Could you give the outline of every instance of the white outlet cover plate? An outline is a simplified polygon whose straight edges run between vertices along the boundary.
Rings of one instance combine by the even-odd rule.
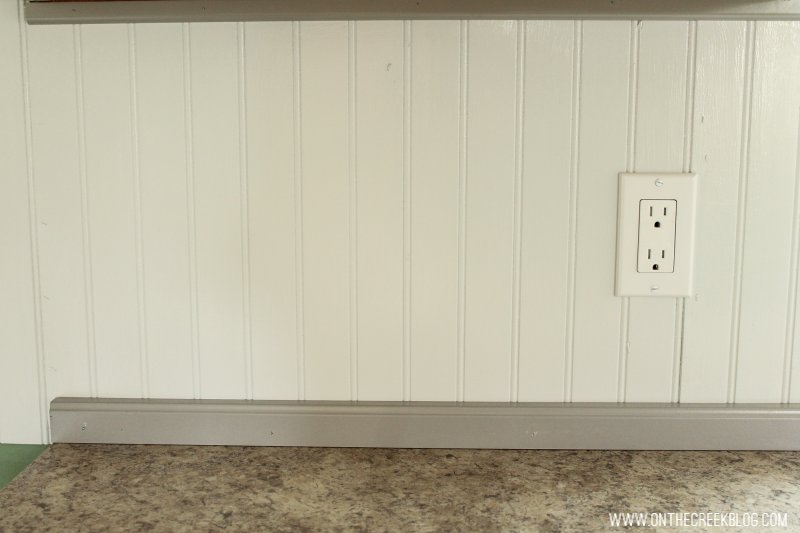
[[[616,286],[615,294],[619,296],[658,296],[684,297],[692,295],[693,283],[697,177],[695,173],[620,173],[619,180]],[[677,204],[675,235],[675,247],[674,270],[670,272],[637,272],[640,206],[640,200],[675,200]]]

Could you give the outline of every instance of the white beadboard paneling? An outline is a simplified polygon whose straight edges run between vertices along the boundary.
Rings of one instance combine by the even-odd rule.
[[[295,272],[294,152],[293,129],[293,64],[291,23],[246,23],[247,137],[247,170],[249,187],[250,251],[254,397],[262,399],[297,398],[297,378]]]
[[[571,21],[528,21],[527,27],[524,80],[524,124],[521,239],[519,393],[519,401],[563,401],[566,348],[568,292],[568,263],[569,259],[573,132],[573,91],[575,23]]]
[[[239,147],[239,81],[237,46],[237,29],[235,24],[206,23],[191,25],[191,75],[194,196],[197,248],[197,278],[199,333],[199,360],[202,398],[246,398],[246,383],[244,337],[241,218],[242,200],[240,195],[241,173]]]
[[[697,210],[697,227],[695,257],[695,295],[685,301],[681,393],[680,402],[723,402],[727,400],[733,296],[737,218],[740,180],[740,159],[745,82],[746,23],[703,22],[698,22],[693,141],[693,170],[699,174],[698,195],[703,208]]]
[[[800,117],[800,24],[781,22],[479,21],[283,22],[20,27],[16,3],[0,5],[0,64],[7,75],[0,84],[0,153],[8,178],[2,181],[0,238],[7,253],[1,268],[0,400],[16,406],[0,414],[0,441],[37,442],[47,437],[46,401],[56,396],[116,396],[396,400],[780,402],[800,399],[800,326],[796,325],[800,234],[798,155]],[[690,299],[623,299],[613,296],[618,172],[633,170],[694,170],[700,174],[695,295]]]
[[[509,401],[510,395],[511,347],[512,238],[516,98],[516,24],[508,21],[470,21],[468,42],[469,66],[467,81],[466,251],[465,356],[464,399],[468,401]]]
[[[0,70],[10,74],[0,85],[0,116],[5,124],[0,130],[0,159],[3,165],[3,177],[0,181],[0,247],[3,251],[3,258],[0,262],[0,377],[0,401],[5,407],[0,410],[0,442],[37,443],[47,440],[47,435],[42,433],[38,370],[40,354],[37,349],[37,309],[33,284],[38,281],[33,277],[32,234],[30,230],[29,173],[26,149],[26,105],[21,68],[26,68],[20,60],[22,53],[21,27],[17,23],[17,2],[1,2],[0,7]]]
[[[580,73],[580,103],[579,116],[577,202],[577,262],[575,267],[573,353],[568,355],[572,360],[571,387],[566,399],[576,401],[616,401],[618,392],[618,373],[622,301],[614,295],[614,286],[617,203],[617,173],[626,166],[630,61],[631,24],[627,22],[602,22],[582,22],[582,41]]]
[[[193,394],[192,364],[191,299],[190,295],[188,225],[185,148],[187,144],[184,115],[183,42],[182,27],[176,24],[141,24],[135,30],[138,153],[141,193],[144,287],[146,318],[147,381],[149,396],[191,398]]]
[[[685,123],[688,38],[689,22],[644,21],[638,24],[638,76],[635,96],[636,102],[634,157],[634,170],[639,172],[654,171],[681,171],[684,158],[684,136],[691,125]],[[647,298],[635,297],[630,299],[628,318],[628,349],[625,382],[625,400],[635,402],[656,401],[667,402],[671,401],[675,350],[676,304],[679,300],[672,298]]]
[[[356,339],[350,339],[350,241],[356,228],[350,228],[349,162],[348,71],[348,24],[339,22],[302,22],[300,26],[300,64],[302,128],[303,268],[305,363],[305,399],[349,399],[351,394],[350,343]]]
[[[411,331],[410,400],[451,401],[456,400],[457,374],[458,226],[459,134],[459,91],[460,65],[458,61],[460,46],[460,23],[453,21],[413,21],[412,26],[411,84]]]
[[[401,400],[403,381],[403,200],[404,78],[403,23],[398,21],[372,22],[353,22],[355,53],[355,85],[356,113],[355,176],[357,184],[357,212],[358,400]]]
[[[28,41],[33,167],[38,215],[38,232],[43,325],[43,346],[46,357],[46,379],[50,396],[92,396],[95,392],[92,385],[93,352],[92,316],[87,297],[88,289],[84,272],[87,251],[83,237],[82,191],[76,85],[76,66],[73,53],[73,27],[65,26],[51,28],[27,27]]]
[[[123,25],[94,25],[79,28],[82,84],[83,116],[85,132],[86,173],[91,271],[97,357],[97,393],[102,396],[115,395],[129,397],[142,396],[137,302],[133,158],[132,154],[128,36],[127,27]]]
[[[757,23],[756,27],[751,129],[742,275],[741,311],[739,327],[738,364],[735,398],[736,402],[778,402],[783,400],[783,378],[786,360],[786,339],[788,296],[791,280],[790,264],[794,223],[798,125],[800,120],[800,34],[796,23]]]

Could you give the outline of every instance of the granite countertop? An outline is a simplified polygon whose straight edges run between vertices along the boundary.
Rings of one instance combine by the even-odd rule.
[[[609,512],[786,512],[790,528],[800,528],[800,452],[716,452],[356,449],[190,446],[56,445],[47,450],[0,494],[0,531],[99,531],[103,530],[208,531],[222,529],[234,531],[600,531],[609,529]]]

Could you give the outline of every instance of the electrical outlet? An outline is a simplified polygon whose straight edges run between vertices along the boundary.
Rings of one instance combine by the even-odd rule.
[[[675,234],[676,226],[677,200],[665,200],[643,199],[639,203],[638,240],[638,252],[637,271],[641,273],[649,272],[658,273],[674,273]]]
[[[618,225],[616,294],[620,296],[689,296],[692,292],[694,249],[696,191],[696,175],[689,173],[621,173],[619,178]]]

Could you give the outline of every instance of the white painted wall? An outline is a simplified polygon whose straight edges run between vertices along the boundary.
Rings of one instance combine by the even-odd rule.
[[[27,27],[20,24],[17,0],[0,2],[0,442],[47,442],[47,401],[57,396],[398,400],[780,402],[800,400],[800,328],[796,328],[798,253],[798,129],[800,125],[800,23],[686,22],[378,22],[165,24]],[[701,175],[695,296],[686,300],[613,297],[617,172],[694,170]]]

